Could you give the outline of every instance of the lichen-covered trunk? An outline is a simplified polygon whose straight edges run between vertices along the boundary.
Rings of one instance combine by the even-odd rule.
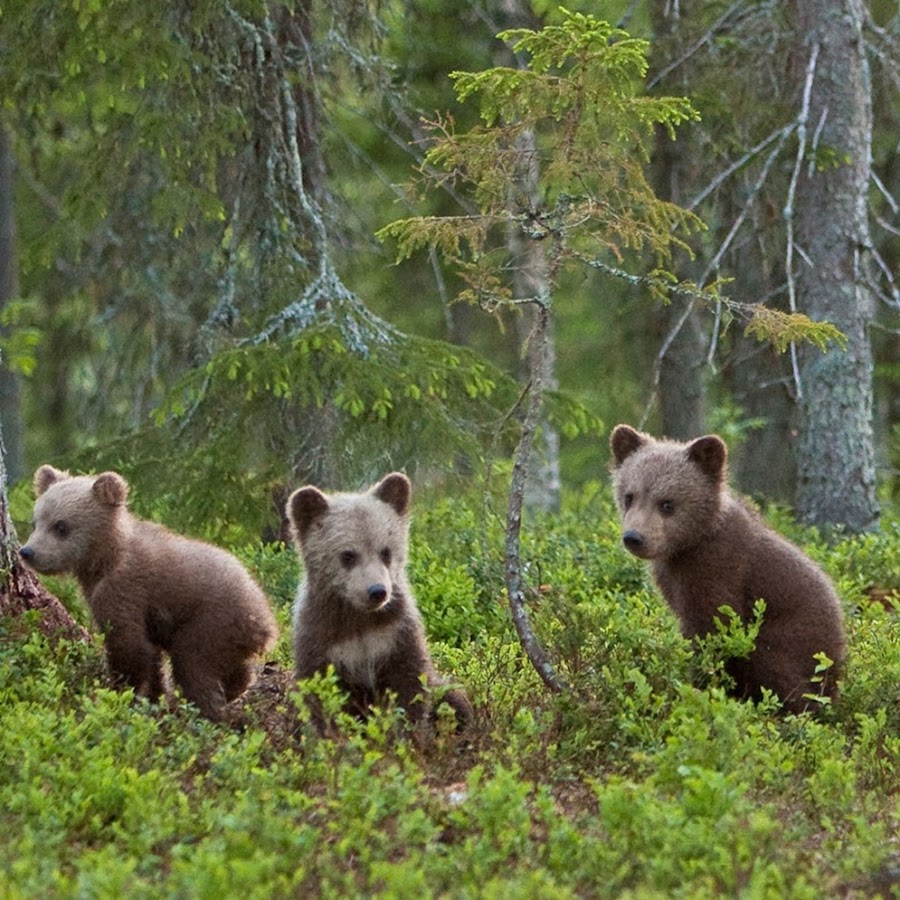
[[[561,480],[559,455],[560,449],[559,433],[544,415],[533,439],[532,457],[525,484],[525,504],[530,509],[558,511],[560,506]],[[552,317],[548,317],[546,327],[536,329],[536,319],[541,313],[533,301],[522,306],[517,322],[519,345],[521,350],[520,381],[533,383],[535,370],[543,372],[543,391],[557,390],[555,337]],[[512,264],[512,283],[515,297],[522,300],[542,298],[551,295],[551,274],[544,244],[528,236],[518,224],[513,224],[508,232],[508,246]],[[541,201],[537,192],[538,173],[537,166],[538,152],[535,134],[527,130],[518,140],[522,163],[515,187],[517,196],[530,197],[531,209],[539,209]],[[534,339],[538,332],[541,340]]]
[[[798,308],[814,319],[831,321],[848,337],[845,351],[832,345],[826,352],[807,348],[802,355],[796,508],[801,520],[821,525],[842,525],[859,532],[877,525],[872,407],[873,364],[869,330],[874,312],[874,299],[867,283],[870,245],[866,204],[872,123],[871,94],[862,30],[865,11],[862,0],[795,0],[797,46],[795,68],[798,93],[809,87],[808,144],[796,194],[796,279]],[[812,54],[816,54],[814,70],[807,67]]]

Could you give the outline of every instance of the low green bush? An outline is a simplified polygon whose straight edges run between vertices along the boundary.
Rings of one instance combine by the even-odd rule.
[[[771,521],[801,544],[834,578],[845,604],[850,653],[839,700],[816,715],[783,715],[772,698],[755,706],[728,698],[721,658],[753,637],[753,627],[731,622],[692,653],[642,565],[619,546],[619,527],[608,491],[597,486],[568,499],[560,516],[529,516],[523,538],[530,618],[568,689],[551,695],[525,659],[510,624],[502,578],[502,517],[457,497],[418,505],[413,519],[410,573],[440,670],[465,686],[476,708],[475,729],[464,738],[442,717],[433,744],[410,740],[402,715],[391,707],[363,722],[339,712],[342,699],[333,678],[321,677],[312,688],[339,719],[340,737],[323,740],[305,725],[304,698],[287,676],[251,688],[235,726],[209,724],[185,703],[154,707],[107,687],[101,641],[67,644],[0,621],[0,896],[14,898],[301,897],[468,898],[897,896],[900,892],[900,762],[900,617],[897,525],[865,537],[823,536],[795,525],[784,510],[771,510]],[[284,633],[272,659],[283,673],[290,672],[289,611],[301,569],[293,547],[244,545],[236,550],[273,599]]]

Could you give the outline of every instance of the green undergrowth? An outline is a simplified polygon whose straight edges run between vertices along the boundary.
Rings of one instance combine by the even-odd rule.
[[[282,677],[262,676],[230,726],[207,723],[183,703],[159,709],[107,688],[100,644],[51,643],[34,629],[0,623],[0,897],[249,898],[314,897],[457,898],[900,896],[900,528],[890,523],[875,535],[827,540],[775,510],[770,518],[828,570],[844,601],[851,651],[840,700],[817,715],[784,716],[770,700],[755,706],[728,699],[720,655],[753,635],[733,624],[692,656],[641,563],[620,549],[618,522],[607,490],[598,488],[568,499],[565,513],[527,521],[523,545],[532,621],[568,688],[559,696],[549,694],[524,659],[510,623],[502,580],[502,512],[456,499],[419,498],[412,529],[410,574],[440,669],[465,686],[476,707],[476,726],[468,741],[455,736],[449,716],[441,715],[434,741],[425,746],[407,737],[401,714],[389,709],[364,723],[341,717],[339,739],[321,741],[304,726],[302,701],[289,680],[289,607],[300,571],[295,551],[277,544],[241,548],[240,554],[272,596],[284,631],[270,666]],[[326,705],[340,703],[333,680],[323,677],[314,687]]]

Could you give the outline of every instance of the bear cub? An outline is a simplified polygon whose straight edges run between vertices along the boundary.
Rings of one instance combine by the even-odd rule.
[[[35,473],[34,531],[20,553],[25,563],[41,574],[75,574],[94,620],[105,636],[105,647],[110,674],[117,684],[132,687],[136,694],[155,702],[166,690],[162,652],[169,654],[174,679],[203,715],[213,720],[222,720],[226,704],[241,695],[253,680],[255,657],[273,646],[278,629],[267,598],[236,557],[212,545],[176,535],[160,525],[134,517],[127,508],[128,483],[117,473],[107,472],[94,476],[75,476],[43,464]]]
[[[725,669],[734,680],[737,696],[759,699],[762,687],[772,690],[790,713],[818,706],[808,695],[836,696],[836,680],[846,653],[841,604],[827,576],[795,546],[779,535],[727,488],[727,449],[720,437],[711,434],[687,443],[655,439],[626,425],[617,425],[611,436],[615,498],[622,517],[624,545],[632,554],[651,561],[655,581],[680,623],[682,634],[689,639],[713,633],[719,607],[729,605],[745,623],[752,618],[754,604],[760,598],[765,601],[765,611],[754,651],[745,659],[731,659]],[[814,655],[822,652],[835,663],[819,682]]]
[[[349,710],[362,717],[391,690],[417,730],[429,727],[432,711],[423,686],[442,686],[428,650],[423,624],[406,573],[411,485],[405,474],[391,473],[364,493],[325,494],[312,485],[299,488],[289,496],[286,513],[306,571],[293,607],[293,641],[296,678],[305,679],[333,665],[342,688],[349,696]],[[468,728],[474,712],[464,691],[451,688],[443,697],[455,711],[459,731]],[[312,713],[318,731],[327,731],[320,709],[314,703]]]

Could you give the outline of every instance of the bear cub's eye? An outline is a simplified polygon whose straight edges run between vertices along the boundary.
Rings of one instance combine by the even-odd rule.
[[[70,527],[68,523],[62,520],[56,520],[51,527],[51,532],[56,536],[60,538],[66,538],[70,532]]]
[[[660,512],[664,515],[672,515],[675,510],[675,505],[674,501],[668,499],[660,501],[659,506]]]
[[[340,559],[341,564],[346,568],[351,568],[358,561],[358,553],[351,550],[346,550],[341,552]]]
[[[386,547],[381,550],[380,555],[382,562],[386,565],[390,565],[392,557],[392,554],[390,548]]]
[[[623,499],[624,501],[624,508],[627,510],[632,506],[634,498],[633,494],[629,492],[625,494]]]

